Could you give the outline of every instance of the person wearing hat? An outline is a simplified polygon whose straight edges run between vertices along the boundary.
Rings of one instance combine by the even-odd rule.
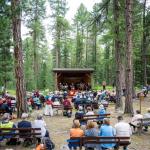
[[[150,108],[148,108],[147,111],[147,113],[143,115],[143,118],[150,118]],[[148,131],[148,124],[150,124],[150,122],[145,122],[144,125],[145,123],[144,127],[145,127],[144,131]]]

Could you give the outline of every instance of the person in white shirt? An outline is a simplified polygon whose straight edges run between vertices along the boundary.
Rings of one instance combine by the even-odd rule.
[[[87,107],[87,113],[84,115],[94,115],[94,112],[93,112],[91,107]]]
[[[143,115],[143,118],[150,118],[150,108],[148,108],[147,111],[147,113]],[[149,121],[145,121],[144,123],[144,127],[145,127],[144,131],[148,131],[148,124],[150,124],[150,122]]]
[[[44,120],[43,121],[43,117],[40,113],[38,116],[37,114],[37,119],[34,121],[32,126],[35,128],[41,128],[41,132],[40,130],[41,133],[41,137],[49,137],[49,134],[47,130],[46,129],[46,124]]]
[[[130,137],[132,135],[132,131],[130,125],[128,123],[124,122],[123,117],[122,116],[118,116],[117,120],[118,118],[118,122],[115,126],[116,134],[116,136],[123,136],[124,137],[125,136]],[[126,150],[127,150],[127,146],[124,146],[123,149]],[[116,147],[117,148],[118,148],[117,144]]]
[[[136,113],[133,117],[130,123],[129,122],[130,126],[132,126],[134,130],[135,133],[135,129],[138,127],[139,121],[139,119],[143,119],[143,115],[141,114],[140,110],[136,110]]]

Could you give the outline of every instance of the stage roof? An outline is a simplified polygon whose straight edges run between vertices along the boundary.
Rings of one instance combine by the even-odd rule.
[[[76,73],[90,73],[94,72],[94,69],[92,68],[55,68],[54,67],[53,72],[59,73],[57,72],[62,73],[71,73],[69,72]]]

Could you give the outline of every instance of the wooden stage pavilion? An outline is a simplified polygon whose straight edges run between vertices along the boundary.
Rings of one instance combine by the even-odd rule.
[[[57,90],[59,87],[59,83],[65,83],[70,84],[74,83],[73,84],[81,82],[92,85],[92,74],[94,71],[94,69],[92,68],[54,68],[53,70],[55,77],[55,89]]]

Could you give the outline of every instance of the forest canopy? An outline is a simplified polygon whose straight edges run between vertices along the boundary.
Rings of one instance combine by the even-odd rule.
[[[16,10],[20,9],[22,14],[21,19],[22,25],[26,27],[28,32],[22,37],[23,66],[25,86],[26,90],[41,89],[53,89],[54,85],[54,80],[52,70],[54,67],[61,68],[95,68],[94,77],[95,83],[100,85],[102,81],[106,81],[107,85],[112,85],[116,80],[118,68],[121,73],[121,87],[125,87],[126,57],[126,45],[125,14],[125,1],[119,1],[115,6],[115,0],[103,0],[93,5],[93,8],[90,12],[83,3],[81,3],[74,16],[72,21],[67,20],[66,15],[70,8],[69,7],[66,0],[23,0]],[[132,37],[133,41],[132,48],[133,56],[132,54],[133,68],[133,82],[134,86],[138,86],[145,85],[150,83],[150,9],[148,0],[134,0],[132,10],[132,25],[133,33]],[[12,16],[11,1],[6,0],[4,1],[0,1],[0,66],[0,85],[9,88],[15,88],[15,72],[14,68],[15,64],[13,47],[14,47],[13,39],[12,20]],[[47,7],[50,7],[51,14],[47,16]],[[50,46],[47,36],[52,39]],[[44,25],[44,20],[48,21],[48,26]],[[117,67],[117,61],[121,64]],[[114,44],[118,42],[119,45]],[[116,41],[116,39],[120,40]]]

